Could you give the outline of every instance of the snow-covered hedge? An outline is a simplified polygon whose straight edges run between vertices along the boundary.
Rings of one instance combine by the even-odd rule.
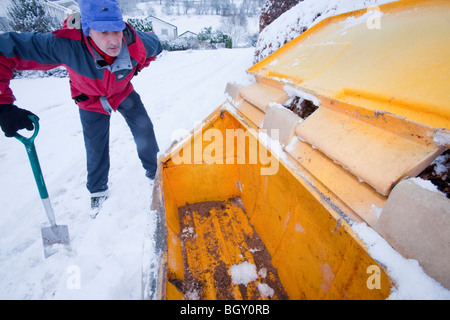
[[[15,70],[13,74],[13,79],[30,78],[41,78],[50,77],[63,78],[68,77],[68,73],[65,67],[61,66],[50,70],[45,71],[35,70],[27,70],[21,71]]]

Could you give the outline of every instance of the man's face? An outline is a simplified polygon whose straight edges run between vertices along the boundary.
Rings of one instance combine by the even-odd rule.
[[[91,29],[89,31],[89,35],[96,45],[101,50],[108,55],[114,57],[118,56],[121,50],[123,34],[123,31],[98,31]]]

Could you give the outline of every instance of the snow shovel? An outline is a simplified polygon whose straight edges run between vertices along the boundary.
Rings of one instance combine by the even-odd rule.
[[[43,203],[46,213],[51,225],[50,227],[45,227],[41,228],[45,258],[47,258],[51,255],[57,252],[60,246],[70,250],[70,241],[68,229],[67,225],[57,225],[54,213],[51,205],[46,187],[38,159],[34,143],[34,141],[39,131],[39,127],[38,118],[33,115],[28,116],[33,123],[35,128],[33,135],[29,139],[19,134],[15,134],[15,138],[22,142],[25,146],[37,185],[41,199]]]

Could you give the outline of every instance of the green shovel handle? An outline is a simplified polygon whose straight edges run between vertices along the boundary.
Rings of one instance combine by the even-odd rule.
[[[39,122],[38,118],[34,115],[28,115],[28,118],[33,122],[34,126],[34,131],[32,136],[28,138],[25,137],[17,133],[16,134],[14,137],[26,145],[29,144],[33,144],[34,141],[39,131]]]
[[[34,126],[34,132],[31,137],[27,138],[17,133],[14,137],[24,144],[29,158],[32,169],[37,185],[41,199],[45,199],[49,198],[42,173],[39,162],[34,143],[34,141],[39,131],[39,121],[37,117],[33,115],[29,115],[28,118],[33,122]]]

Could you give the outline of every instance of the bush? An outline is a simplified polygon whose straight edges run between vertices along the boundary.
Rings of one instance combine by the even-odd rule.
[[[226,48],[232,48],[232,40],[231,36],[222,32],[218,30],[214,31],[213,33],[212,28],[213,27],[209,27],[207,28],[203,28],[199,34],[198,35],[198,39],[203,46],[208,46],[208,45],[213,48],[217,47],[217,44],[222,44]]]
[[[64,78],[68,77],[68,73],[66,68],[62,66],[49,70],[45,71],[41,70],[26,70],[20,71],[18,70],[14,70],[12,79],[13,78],[14,79],[33,78],[31,79],[40,78],[52,77],[59,78]]]
[[[199,47],[199,42],[196,38],[192,37],[188,38],[180,38],[173,40],[162,40],[161,43],[164,50],[171,51],[176,51],[194,49],[198,49]]]
[[[127,23],[132,26],[135,30],[137,30],[145,32],[151,32],[153,31],[152,22],[146,18],[142,19],[137,19],[129,18],[128,20],[127,18]]]
[[[197,37],[180,38],[173,40],[161,40],[162,45],[164,50],[171,51],[203,49],[232,48],[232,40],[231,36],[220,31],[212,31],[212,26],[207,28],[203,28]]]

